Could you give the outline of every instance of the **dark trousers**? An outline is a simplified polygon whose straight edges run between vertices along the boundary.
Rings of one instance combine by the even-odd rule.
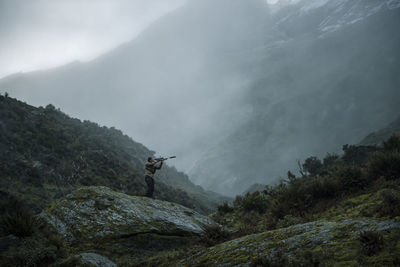
[[[154,186],[154,179],[151,177],[146,175],[145,178],[145,180],[147,184],[147,190],[146,197],[148,197],[153,198]]]

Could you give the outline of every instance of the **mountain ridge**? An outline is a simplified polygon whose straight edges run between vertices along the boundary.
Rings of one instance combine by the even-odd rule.
[[[1,173],[0,186],[3,193],[21,195],[25,197],[38,212],[51,200],[59,198],[80,185],[105,185],[123,192],[135,195],[144,195],[146,187],[143,176],[144,164],[148,156],[154,156],[155,152],[136,142],[119,130],[113,128],[101,127],[95,123],[72,118],[58,110],[52,105],[37,108],[6,96],[0,96],[0,134],[1,138],[0,147],[3,152],[1,156]],[[192,184],[186,175],[167,165],[156,176],[156,197],[172,201],[176,201],[205,213],[211,212],[217,206],[219,196],[214,193],[208,193],[200,187]],[[35,203],[34,199],[40,200]]]

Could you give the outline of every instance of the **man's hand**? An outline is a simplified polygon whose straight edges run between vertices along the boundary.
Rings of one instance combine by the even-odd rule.
[[[163,164],[163,160],[159,161],[160,163],[161,164],[157,167],[155,168],[160,169],[161,169],[161,168]]]

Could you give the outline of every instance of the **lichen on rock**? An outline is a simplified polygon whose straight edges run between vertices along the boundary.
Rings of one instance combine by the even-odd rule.
[[[88,264],[92,266],[101,267],[117,267],[117,265],[113,262],[107,258],[98,254],[94,253],[82,253],[77,256],[81,259],[80,260],[85,264]]]
[[[40,216],[49,223],[61,234],[68,240],[88,240],[102,238],[115,238],[143,234],[154,233],[162,235],[183,236],[202,235],[207,227],[215,226],[217,224],[210,219],[190,209],[174,203],[137,196],[130,196],[122,193],[116,192],[106,187],[100,186],[91,186],[78,189],[55,203],[44,211]]]
[[[389,221],[380,221],[368,219],[349,219],[339,222],[334,222],[318,221],[295,225],[289,227],[256,234],[246,236],[214,246],[180,261],[179,266],[250,266],[252,262],[260,256],[272,261],[279,257],[291,257],[297,253],[301,253],[308,250],[317,252],[327,249],[331,250],[337,263],[356,262],[357,247],[359,234],[363,231],[372,230],[380,232],[393,230],[399,231],[400,227],[400,223]]]

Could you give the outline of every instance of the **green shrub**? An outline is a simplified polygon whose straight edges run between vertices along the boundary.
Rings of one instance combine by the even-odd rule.
[[[245,212],[249,212],[254,211],[259,213],[260,214],[264,213],[268,208],[269,206],[269,201],[266,195],[257,191],[252,193],[247,193],[244,197],[236,199],[236,205],[240,205],[240,209]]]
[[[21,201],[12,196],[10,196],[8,201],[6,205],[6,212],[1,216],[0,221],[1,232],[4,234],[11,234],[20,237],[24,237],[31,236],[36,230],[37,221],[31,213],[28,207]]]
[[[382,203],[379,207],[378,211],[379,215],[393,217],[400,216],[400,194],[397,190],[389,189],[384,189],[379,192],[379,193],[381,200],[382,198]]]
[[[365,165],[368,161],[369,158],[371,154],[379,150],[379,148],[372,146],[361,146],[349,145],[345,145],[343,146],[344,156],[343,154],[342,159],[346,164],[357,165]]]
[[[212,226],[214,227],[209,227],[205,229],[205,232],[201,239],[201,243],[205,244],[207,246],[211,246],[227,241],[231,239],[231,235],[227,230],[222,227],[218,226]]]
[[[394,135],[392,135],[389,139],[383,142],[383,147],[385,151],[394,152],[400,153],[400,136]]]
[[[276,228],[283,228],[298,224],[303,223],[304,221],[304,219],[297,217],[295,217],[291,215],[287,215],[282,219],[278,220],[277,225],[276,223]]]
[[[223,204],[218,206],[217,209],[218,213],[222,215],[224,215],[228,213],[232,213],[234,210],[235,209],[227,204],[229,203],[224,202]]]
[[[384,246],[384,242],[382,233],[374,231],[371,231],[367,230],[369,231],[364,231],[360,233],[359,238],[359,254],[361,255],[370,256],[376,254],[382,250]]]
[[[22,240],[21,244],[3,253],[0,262],[0,266],[47,266],[57,260],[57,247],[52,245],[47,242],[47,240],[35,235]]]
[[[312,176],[317,174],[321,171],[322,165],[321,160],[316,157],[312,157],[314,156],[307,158],[303,164],[302,165],[302,169],[310,175]]]
[[[328,167],[329,167],[333,165],[339,160],[339,156],[335,154],[331,154],[329,152],[323,160],[323,164],[325,168]]]
[[[376,179],[380,177],[383,177],[390,180],[400,179],[400,152],[385,151],[387,152],[378,152],[373,155],[370,160],[368,168],[371,178]]]
[[[240,211],[236,211],[233,217],[228,217],[227,223],[226,225],[230,227],[233,231],[231,233],[230,239],[237,238],[242,236],[256,233],[264,230],[267,228],[263,225],[264,223],[264,217],[268,214],[261,214],[255,211],[246,212]]]
[[[336,175],[338,178],[344,191],[363,188],[367,185],[368,185],[368,181],[366,177],[364,176],[360,167],[354,166],[345,166],[343,167],[337,171]]]
[[[20,238],[20,242],[4,251],[0,260],[0,266],[47,266],[53,263],[57,260],[67,256],[67,253],[64,242],[62,237],[52,231],[48,224],[41,220],[34,217],[30,210],[25,203],[10,195],[6,205],[5,212],[0,220],[1,229],[3,234],[7,235],[9,234],[17,236]]]
[[[339,190],[341,190],[341,186],[339,182],[337,180],[330,176],[316,176],[311,179],[304,181],[306,189],[305,190],[312,196],[313,204],[312,202],[313,206],[317,203],[316,202],[322,199],[332,198],[336,196],[337,195]]]

